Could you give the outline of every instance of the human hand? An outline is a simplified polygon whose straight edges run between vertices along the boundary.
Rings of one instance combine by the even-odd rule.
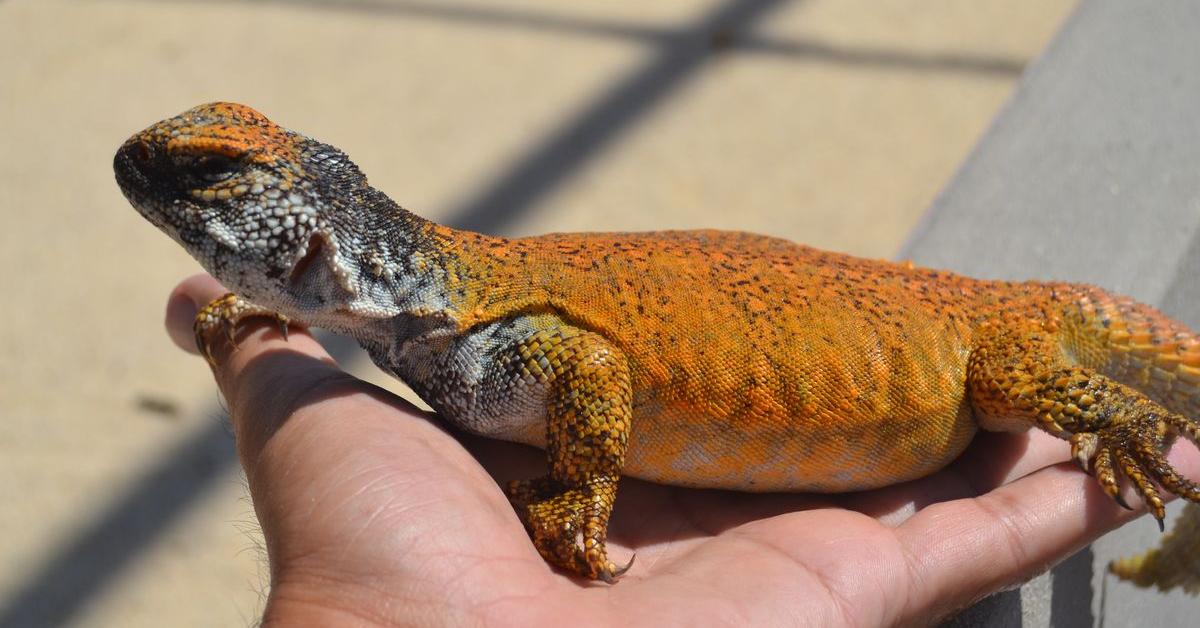
[[[988,594],[1023,582],[1135,515],[1116,506],[1090,477],[1068,463],[1068,445],[1039,432],[1022,435],[981,434],[961,458],[944,470],[923,479],[883,489],[839,496],[740,493],[674,488],[623,478],[610,529],[609,554],[620,564],[636,551],[635,567],[614,586],[586,582],[554,570],[539,557],[500,487],[509,480],[544,474],[544,454],[528,447],[450,433],[431,415],[382,390],[344,374],[307,332],[295,328],[286,342],[267,319],[244,323],[237,350],[215,342],[215,378],[228,404],[241,460],[269,552],[271,587],[263,625],[389,625],[475,623],[523,625],[637,623],[872,625],[933,622]],[[167,329],[177,344],[194,353],[191,326],[196,310],[226,291],[204,274],[184,281],[170,296]],[[1198,457],[1192,449],[1171,459],[1183,473],[1195,475]]]

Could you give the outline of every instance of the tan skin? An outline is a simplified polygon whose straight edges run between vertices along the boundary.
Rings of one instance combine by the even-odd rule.
[[[851,625],[928,624],[988,594],[1021,583],[1141,512],[1122,511],[1093,480],[1069,464],[1069,445],[1037,430],[1021,435],[982,433],[959,460],[934,475],[898,486],[843,496],[760,494],[694,490],[623,480],[609,535],[609,554],[619,563],[637,551],[636,566],[615,586],[588,582],[553,570],[536,552],[500,487],[510,479],[540,475],[545,456],[536,449],[449,433],[433,417],[397,397],[343,373],[308,333],[294,327],[286,341],[266,319],[246,322],[236,351],[215,342],[215,377],[230,410],[239,453],[267,544],[272,584],[263,625],[377,626],[454,623],[553,625],[568,617],[573,625],[689,623]],[[197,308],[226,292],[213,278],[200,274],[183,281],[170,296],[165,325],[176,344],[193,354],[192,321]],[[1200,456],[1191,448],[1177,448],[1170,460],[1185,475],[1200,472]]]

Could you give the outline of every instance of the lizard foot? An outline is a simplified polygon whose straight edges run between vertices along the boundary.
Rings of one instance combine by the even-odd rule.
[[[1077,431],[1071,436],[1072,456],[1086,472],[1090,470],[1105,492],[1123,507],[1130,508],[1121,496],[1117,475],[1117,469],[1130,479],[1162,529],[1165,513],[1164,504],[1156,484],[1177,495],[1193,502],[1200,502],[1200,486],[1179,474],[1167,461],[1163,451],[1178,434],[1200,445],[1200,426],[1184,417],[1170,412],[1147,399],[1140,399],[1124,412],[1128,418],[1118,420],[1093,431]]]
[[[633,559],[623,566],[618,566],[608,559],[605,544],[608,520],[616,493],[616,480],[608,477],[594,477],[582,485],[571,486],[547,476],[532,480],[515,481],[509,484],[507,493],[528,532],[535,547],[544,559],[555,565],[584,577],[612,584],[631,567]]]
[[[217,366],[212,353],[210,340],[213,333],[220,329],[232,348],[237,349],[236,329],[241,320],[249,317],[262,316],[270,317],[276,320],[282,336],[287,339],[289,319],[282,315],[247,301],[232,293],[227,293],[211,302],[198,312],[194,321],[193,328],[196,345],[200,352],[211,365]]]

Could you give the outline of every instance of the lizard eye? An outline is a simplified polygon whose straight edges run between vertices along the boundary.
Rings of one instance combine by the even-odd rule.
[[[221,155],[206,155],[197,159],[192,165],[191,169],[194,175],[201,180],[210,183],[217,183],[231,178],[238,169],[238,161]]]

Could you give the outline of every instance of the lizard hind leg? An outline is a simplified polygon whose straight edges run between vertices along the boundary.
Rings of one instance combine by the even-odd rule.
[[[564,326],[535,333],[518,346],[520,376],[548,383],[546,449],[551,473],[538,479],[512,482],[507,492],[536,549],[547,562],[582,576],[612,583],[633,564],[619,566],[608,559],[606,544],[607,528],[627,447],[632,415],[632,395],[628,369],[623,355],[600,336]]]
[[[1164,407],[1137,390],[1092,369],[1076,365],[1064,353],[1053,331],[1031,326],[1023,328],[998,327],[985,330],[972,353],[968,368],[968,384],[973,407],[983,429],[1010,431],[1036,426],[1071,442],[1073,458],[1085,469],[1092,472],[1106,493],[1122,505],[1117,472],[1125,474],[1162,527],[1165,510],[1158,486],[1190,501],[1200,502],[1200,487],[1173,469],[1162,453],[1178,434],[1197,443],[1200,427],[1191,420]]]

